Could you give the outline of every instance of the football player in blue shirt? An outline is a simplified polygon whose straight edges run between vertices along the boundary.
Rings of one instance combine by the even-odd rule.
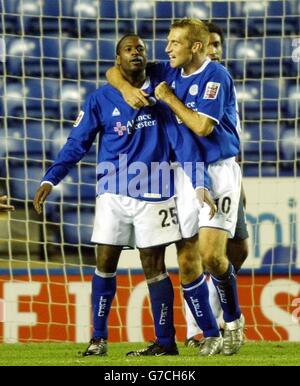
[[[227,246],[227,255],[237,274],[248,255],[248,242],[247,240],[249,236],[245,216],[245,212],[244,208],[246,204],[246,200],[245,193],[242,185],[242,190],[239,203],[237,222],[234,236],[232,239],[228,239]],[[224,35],[221,29],[214,23],[211,22],[207,24],[210,34],[207,54],[210,59],[217,62],[221,62],[223,54]],[[185,344],[187,346],[192,346],[196,347],[199,346],[199,341],[194,337],[200,333],[199,328],[186,302],[185,303],[187,325],[187,338]],[[222,310],[216,289],[209,277],[208,284],[210,296],[210,301],[214,314],[218,320],[221,318]]]
[[[177,245],[179,266],[184,296],[199,326],[198,304],[193,301],[195,296],[199,297],[208,289],[203,286],[203,277],[195,247],[199,247],[199,251],[202,263],[210,274],[218,292],[225,322],[224,341],[223,347],[221,338],[205,339],[204,344],[211,355],[221,351],[226,355],[237,353],[242,345],[244,320],[240,310],[234,268],[228,260],[226,252],[228,237],[233,237],[236,226],[238,206],[241,187],[241,171],[234,159],[239,152],[239,118],[234,86],[231,76],[223,66],[207,58],[207,48],[209,37],[209,30],[203,22],[195,19],[182,19],[172,24],[166,49],[170,59],[170,64],[161,63],[154,66],[151,71],[151,75],[162,81],[155,89],[156,98],[165,102],[172,111],[177,122],[177,131],[173,135],[184,137],[191,133],[199,151],[207,165],[212,187],[211,191],[218,207],[218,214],[211,219],[208,218],[206,205],[202,208],[199,218],[199,240],[193,238],[187,239]],[[121,81],[115,68],[114,79],[110,78],[111,83],[122,91],[125,100],[138,98],[140,105],[147,104],[146,95],[142,92],[138,92]],[[185,199],[191,193],[191,189],[185,191],[177,192],[178,198],[186,197],[176,202],[181,227],[185,224],[185,220],[196,212],[196,204],[193,211],[185,210],[185,205],[189,205],[195,199]],[[190,158],[187,141],[187,146],[181,146],[183,152]],[[189,158],[185,161],[194,161]],[[195,182],[191,181],[194,188]],[[132,94],[130,98],[125,96]]]
[[[66,143],[52,166],[47,170],[40,187],[35,194],[34,205],[36,212],[41,213],[41,206],[52,190],[53,185],[58,184],[67,174],[72,166],[82,159],[91,146],[97,134],[99,134],[99,147],[97,171],[97,187],[96,210],[92,241],[99,244],[96,269],[92,282],[93,334],[91,341],[84,355],[106,355],[108,332],[107,320],[116,289],[116,270],[123,246],[138,247],[149,290],[157,341],[148,348],[128,354],[133,355],[177,355],[178,351],[175,341],[175,330],[173,322],[173,305],[174,297],[172,283],[167,273],[164,260],[165,246],[181,238],[174,199],[174,189],[172,179],[162,180],[154,167],[169,166],[170,148],[163,128],[161,103],[135,110],[126,104],[119,92],[110,85],[104,85],[89,96],[75,123]],[[135,87],[142,88],[149,94],[154,93],[154,85],[145,73],[146,55],[144,42],[135,34],[124,35],[117,45],[117,61],[124,77]],[[204,318],[209,328],[215,328],[216,323],[214,317]]]

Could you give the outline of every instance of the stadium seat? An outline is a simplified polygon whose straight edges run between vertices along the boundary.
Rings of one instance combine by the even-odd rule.
[[[266,18],[266,27],[267,35],[270,36],[282,36],[285,29],[285,26],[282,18]]]
[[[260,119],[261,115],[261,105],[260,101],[261,95],[260,85],[260,81],[247,81],[240,83],[236,83],[237,100],[238,100],[240,108],[240,112],[243,119],[251,120],[252,119],[256,120]]]
[[[299,16],[293,16],[289,17],[285,17],[284,22],[284,35],[287,36],[291,36],[289,35],[295,36],[299,36],[300,34],[300,20]]]
[[[40,59],[41,55],[40,46],[40,42],[38,38],[10,38],[7,43],[7,71],[9,75],[18,76],[41,76],[41,64]]]
[[[294,0],[286,0],[285,8],[286,10],[286,14],[289,15],[299,15],[300,11],[300,6],[299,2],[298,2]]]
[[[64,31],[69,32],[70,36],[74,35],[82,38],[86,38],[90,37],[97,38],[97,33],[99,13],[99,2],[95,1],[85,0],[71,0],[62,2],[62,27]]]
[[[62,76],[60,66],[60,54],[59,41],[57,38],[53,38],[47,37],[49,38],[43,38],[41,43],[43,52],[42,59],[44,75],[46,77],[58,78]]]
[[[261,124],[261,161],[275,161],[280,159],[280,155],[278,147],[279,133],[279,129],[276,122],[262,121]]]
[[[63,1],[62,4],[62,16],[74,17],[91,18],[95,18],[99,17],[99,2],[95,1],[87,0],[69,0],[67,1]]]
[[[228,18],[229,14],[229,3],[226,1],[222,1],[224,2],[213,2],[211,3],[212,9],[212,17],[213,19],[218,18]]]
[[[246,59],[258,59],[262,57],[262,48],[263,44],[261,39],[247,39],[249,40],[242,39],[238,39],[235,44],[229,46],[229,58]]]
[[[264,80],[263,83],[263,90],[262,113],[262,118],[265,119],[278,119],[279,117],[280,110],[279,97],[279,81],[277,80]]]
[[[96,42],[93,40],[79,40],[66,40],[63,44],[63,57],[64,75],[66,78],[77,79],[75,78],[91,79],[95,79],[97,72],[97,53]]]
[[[29,0],[19,0],[16,4],[18,14],[22,15],[20,21],[20,27],[23,34],[23,30],[26,35],[38,36],[42,33],[40,26],[40,19],[43,14],[42,11],[42,6],[41,1]]]
[[[262,1],[254,0],[255,1],[247,2],[230,2],[231,13],[231,16],[236,17],[245,17],[249,16],[256,17],[264,17],[266,13],[267,3]]]
[[[91,239],[93,229],[94,207],[92,206],[82,206],[78,209],[70,208],[64,208],[62,220],[63,224],[64,242],[73,245],[90,245],[91,243],[90,239]]]
[[[64,82],[60,89],[60,93],[59,97],[61,109],[62,119],[65,120],[74,121],[78,115],[80,108],[89,92],[88,88],[81,83],[73,82]]]
[[[265,38],[265,43],[264,41],[265,47],[265,51],[264,56],[267,58],[280,58],[281,56],[281,39],[275,38]]]
[[[106,18],[108,18],[115,19],[117,14],[115,5],[116,6],[115,2],[111,2],[111,0],[103,0],[99,3],[100,11],[100,15],[101,19]]]
[[[134,0],[126,0],[122,1],[118,1],[117,3],[118,11],[119,18],[132,18],[133,16],[131,13],[131,6]]]
[[[263,60],[264,66],[263,65],[264,70],[263,75],[265,78],[274,78],[278,77],[279,79],[281,72],[281,64],[280,64],[282,59],[278,59],[265,59]]]
[[[284,14],[283,1],[278,1],[274,2],[269,2],[268,5],[267,12],[268,16],[283,16]]]
[[[147,1],[133,0],[130,7],[130,11],[131,17],[136,17],[138,20],[143,19],[150,19],[152,23],[153,22],[154,16],[154,11],[155,7],[153,2]]]
[[[59,6],[60,0],[52,0],[50,1],[44,1],[43,4],[43,14],[46,16],[55,17],[56,19],[59,15],[60,16]]]
[[[249,17],[245,20],[246,24],[245,24],[247,31],[247,36],[252,37],[260,37],[264,36],[265,24],[265,19],[262,17]]]
[[[258,162],[260,159],[260,146],[259,142],[260,138],[259,122],[249,122],[244,125],[242,133],[241,145],[241,149],[243,160],[244,161]]]
[[[59,152],[67,140],[72,129],[73,129],[73,125],[69,125],[64,128],[65,129],[53,131],[50,138],[50,159],[55,160]],[[95,183],[95,169],[96,165],[95,164],[97,160],[96,149],[96,141],[89,151],[82,160],[85,164],[81,167],[85,168],[85,172],[82,175],[83,180],[88,183]],[[78,183],[80,171],[76,169],[72,173],[72,180]],[[92,165],[86,165],[86,163],[94,164]]]
[[[245,177],[257,177],[260,175],[259,170],[259,163],[255,162],[252,163],[252,162],[243,161],[242,168],[242,175]]]
[[[300,113],[300,89],[299,84],[296,84],[296,82],[291,82],[291,84],[287,86],[286,91],[287,103],[288,113],[288,117],[291,118],[295,119],[297,116],[299,119]]]
[[[111,61],[115,59],[116,54],[115,50],[115,46],[116,44],[114,40],[108,40],[104,39],[99,41],[99,57],[102,58],[100,59],[105,61],[107,60]]]
[[[170,2],[155,2],[156,11],[155,11],[157,20],[158,19],[172,19],[173,15],[172,3]]]
[[[181,1],[177,2],[174,2],[174,14],[175,18],[192,17],[201,19],[209,19],[210,17],[210,7],[208,3],[202,2],[190,2]]]
[[[158,39],[163,39],[166,43],[166,38],[168,34],[170,25],[170,21],[168,20],[156,20],[155,23],[155,38]]]
[[[300,137],[299,128],[298,130],[294,129],[290,129],[282,132],[281,136],[280,145],[281,150],[282,158],[285,161],[292,161],[296,159],[300,159]]]
[[[155,27],[154,22],[153,20],[145,19],[139,19],[137,23],[137,34],[142,37],[148,39],[153,39],[154,37],[154,31]]]
[[[7,116],[10,117],[24,117],[25,115],[24,101],[26,93],[25,92],[24,88],[21,83],[13,82],[15,83],[9,83],[7,84],[3,100],[3,102],[6,106]]]
[[[28,200],[33,201],[34,195],[40,184],[40,181],[42,177],[42,171],[41,167],[36,163],[27,162],[22,164],[18,161],[11,160],[9,164],[9,181],[11,197],[15,199],[22,200]]]
[[[168,60],[168,57],[165,51],[166,45],[166,41],[164,40],[155,40],[154,44],[155,50],[155,58],[159,60]]]

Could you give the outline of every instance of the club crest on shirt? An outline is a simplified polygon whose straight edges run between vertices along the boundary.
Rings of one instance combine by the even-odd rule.
[[[84,115],[84,111],[81,110],[79,113],[78,117],[76,119],[73,125],[73,127],[77,127],[80,123]]]
[[[197,84],[193,84],[189,89],[189,91],[190,95],[194,96],[198,94],[198,86]]]
[[[216,99],[219,91],[220,87],[221,84],[216,82],[208,82],[206,86],[206,87],[203,99]]]

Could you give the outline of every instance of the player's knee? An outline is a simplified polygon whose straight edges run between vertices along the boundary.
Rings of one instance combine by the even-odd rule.
[[[247,240],[244,240],[244,241],[241,248],[241,258],[243,261],[244,262],[248,256],[249,254],[249,246]]]
[[[178,254],[178,262],[181,278],[183,282],[190,282],[196,279],[202,272],[200,258],[198,251],[194,251],[189,249],[184,249],[186,250],[182,250],[180,254]]]
[[[106,273],[111,273],[116,272],[119,259],[121,251],[121,248],[117,247],[101,246],[99,246],[98,251],[96,262],[96,266],[98,271]]]
[[[240,271],[239,270],[248,256],[249,252],[249,248],[248,241],[246,240],[242,240],[237,243],[238,242],[228,242],[227,252],[228,258],[233,265],[236,271]]]
[[[146,279],[151,279],[156,277],[160,275],[166,271],[164,253],[164,251],[162,250],[147,248],[143,249],[140,249],[140,257],[143,269]]]
[[[201,255],[202,263],[206,270],[216,276],[221,275],[225,272],[228,266],[228,262],[226,256],[222,256],[221,254],[217,254],[216,251],[209,249],[201,251]]]

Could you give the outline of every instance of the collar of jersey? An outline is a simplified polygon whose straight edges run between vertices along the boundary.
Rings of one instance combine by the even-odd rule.
[[[150,78],[148,75],[148,78],[147,76],[143,85],[141,87],[142,90],[147,89],[150,85]]]
[[[198,74],[202,72],[207,66],[211,61],[211,59],[207,58],[200,68],[191,74],[188,75],[184,74],[183,69],[182,67],[181,71],[181,75],[183,78],[187,78]]]

